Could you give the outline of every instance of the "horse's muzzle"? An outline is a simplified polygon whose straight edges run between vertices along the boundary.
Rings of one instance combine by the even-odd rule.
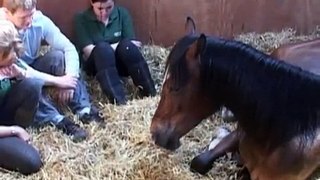
[[[180,147],[181,144],[179,138],[172,129],[161,127],[163,128],[159,128],[153,129],[151,131],[153,141],[154,139],[155,144],[166,149],[173,151]]]

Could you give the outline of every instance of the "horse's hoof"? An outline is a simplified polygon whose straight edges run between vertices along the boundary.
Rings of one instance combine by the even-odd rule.
[[[210,171],[212,167],[212,163],[207,157],[206,159],[206,155],[207,154],[203,153],[199,155],[194,158],[191,162],[190,168],[192,172],[193,171],[194,171],[199,173],[203,175]]]

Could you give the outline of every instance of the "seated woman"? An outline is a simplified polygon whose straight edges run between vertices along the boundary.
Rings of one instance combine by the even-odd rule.
[[[34,79],[22,78],[27,73],[20,68],[21,64],[16,61],[17,52],[19,52],[22,48],[16,31],[13,25],[8,21],[0,20],[0,99],[0,167],[10,170],[17,171],[23,174],[30,174],[39,171],[42,165],[42,161],[38,152],[33,146],[29,144],[30,136],[23,128],[31,124],[38,105],[40,92],[43,85],[42,82]]]
[[[96,75],[96,78],[100,84],[100,87],[110,100],[119,104],[125,104],[127,100],[126,95],[120,76],[131,76],[134,83],[140,90],[142,96],[154,96],[156,93],[155,86],[150,74],[148,66],[146,62],[138,48],[141,46],[141,42],[132,39],[135,37],[131,18],[127,10],[114,4],[114,0],[91,0],[91,7],[75,16],[76,47],[79,49],[84,60],[83,61],[84,70],[90,75]]]

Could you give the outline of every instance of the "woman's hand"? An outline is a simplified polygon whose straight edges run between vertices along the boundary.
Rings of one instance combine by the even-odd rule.
[[[22,78],[20,79],[27,78],[28,74],[27,75],[27,70],[22,68],[15,64],[13,64],[12,67],[12,71],[15,77],[18,78]]]
[[[12,64],[12,65],[0,69],[0,74],[9,78],[24,78],[28,75],[27,74],[26,70],[20,67],[15,64]]]
[[[31,137],[27,131],[21,127],[19,126],[11,126],[11,131],[12,135],[14,135],[27,142],[30,141],[30,137]]]
[[[142,45],[143,44],[139,41],[135,40],[131,40],[131,42],[135,45],[140,48]]]

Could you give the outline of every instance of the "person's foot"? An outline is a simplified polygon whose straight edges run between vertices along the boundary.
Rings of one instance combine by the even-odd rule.
[[[85,140],[87,138],[88,134],[86,131],[77,124],[76,124],[69,119],[65,117],[62,121],[57,124],[56,127],[61,130],[66,134],[72,136],[72,140],[75,142],[79,142]]]
[[[88,113],[83,114],[79,119],[82,123],[87,124],[92,122],[96,122],[100,124],[100,126],[105,126],[104,118],[102,118],[99,114],[99,112],[97,108],[93,106],[92,106],[90,110],[90,111],[89,115]]]

